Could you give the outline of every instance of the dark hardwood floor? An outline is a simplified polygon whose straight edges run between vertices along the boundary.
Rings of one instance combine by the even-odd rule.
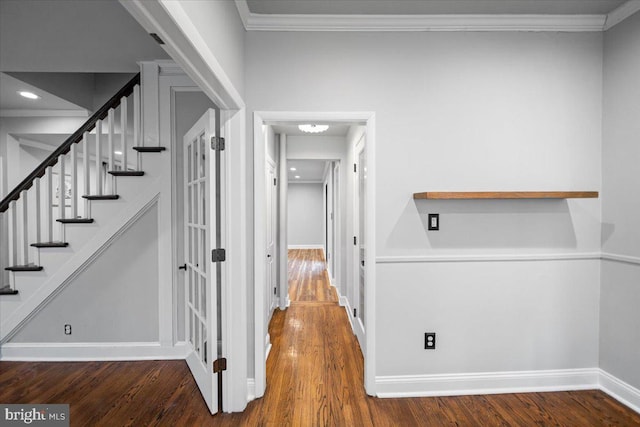
[[[251,402],[243,413],[210,416],[184,361],[99,362],[81,363],[64,362],[52,363],[0,362],[0,403],[70,403],[72,426],[219,426],[577,426],[640,426],[640,416],[600,391],[588,391],[394,399],[380,399],[366,396],[362,383],[363,361],[357,342],[349,326],[344,308],[337,306],[335,291],[329,286],[320,253],[292,252],[290,266],[292,282],[290,290],[291,306],[285,311],[276,310],[270,328],[273,345],[267,364],[268,386],[264,397]]]

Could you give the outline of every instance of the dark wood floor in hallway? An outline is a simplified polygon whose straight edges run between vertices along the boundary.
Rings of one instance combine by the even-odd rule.
[[[286,311],[276,310],[270,328],[273,345],[267,364],[268,385],[265,396],[250,403],[244,413],[210,416],[184,361],[57,363],[0,362],[0,403],[70,403],[72,426],[149,426],[414,426],[640,426],[640,416],[600,391],[583,391],[424,398],[382,399],[366,396],[363,386],[363,360],[343,307],[338,306],[335,291],[329,284],[320,251],[291,251],[289,264],[291,281],[290,291],[291,305]]]

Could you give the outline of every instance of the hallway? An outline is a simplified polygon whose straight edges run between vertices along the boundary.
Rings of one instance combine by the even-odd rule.
[[[531,426],[538,425],[577,426],[640,426],[640,415],[598,390],[563,392],[392,399],[382,399],[366,396],[363,385],[363,359],[346,317],[345,308],[338,306],[335,290],[329,285],[320,250],[314,251],[291,251],[289,265],[291,306],[285,311],[276,310],[270,325],[273,346],[267,362],[267,389],[264,397],[250,402],[244,412],[211,416],[184,361],[88,362],[0,362],[0,403],[70,403],[72,426],[282,426],[484,426]]]

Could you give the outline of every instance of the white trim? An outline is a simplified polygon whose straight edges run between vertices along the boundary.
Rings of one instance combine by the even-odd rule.
[[[253,378],[247,378],[247,401],[251,401],[256,399],[255,390],[255,379]]]
[[[17,109],[0,109],[0,117],[81,117],[85,118],[89,117],[88,111],[84,109],[72,110],[56,110],[34,109],[27,110]]]
[[[615,377],[604,370],[600,369],[599,384],[600,389],[615,399],[640,414],[640,389],[634,387]]]
[[[246,31],[412,31],[538,31],[595,32],[602,31],[608,16],[601,14],[594,15],[498,14],[453,14],[431,15],[354,15],[316,14],[257,14],[249,10],[246,0],[234,0]]]
[[[450,374],[383,376],[376,377],[377,396],[383,398],[418,397],[488,394],[576,390],[597,389],[600,370],[596,368],[582,369],[501,372]]]
[[[296,184],[321,184],[325,183],[321,180],[287,180],[287,181],[289,185]]]
[[[619,23],[626,19],[640,10],[640,0],[629,0],[608,14],[603,28],[605,32],[610,29]]]
[[[180,342],[173,346],[161,346],[159,342],[114,342],[112,343],[7,343],[2,345],[0,360],[5,361],[117,361],[140,360],[178,360],[185,359],[188,349],[186,343]]]
[[[427,263],[450,262],[497,262],[520,261],[545,261],[568,260],[599,260],[602,255],[598,252],[585,253],[527,254],[506,254],[450,255],[433,255],[411,256],[382,256],[376,258],[376,263]]]
[[[640,265],[640,257],[631,256],[618,254],[610,253],[603,252],[601,256],[603,260],[619,262]]]
[[[315,244],[313,245],[288,245],[288,249],[322,249],[324,254],[324,245],[320,244]]]

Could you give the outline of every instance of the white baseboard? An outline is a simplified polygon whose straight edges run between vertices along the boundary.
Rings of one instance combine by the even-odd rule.
[[[247,401],[249,402],[256,399],[256,390],[255,379],[253,378],[247,378]]]
[[[0,360],[5,361],[121,361],[144,360],[162,360],[185,359],[188,353],[188,348],[185,342],[178,343],[171,347],[163,347],[157,342],[143,342],[121,343],[9,343],[3,344],[0,350]]]
[[[640,389],[634,387],[615,377],[607,372],[600,369],[599,383],[600,389],[615,399],[637,412],[640,413]]]
[[[324,245],[320,244],[318,245],[288,245],[288,249],[323,249],[324,251]]]
[[[599,368],[577,369],[538,371],[495,372],[468,374],[445,374],[398,376],[383,376],[375,377],[377,396],[383,398],[444,396],[509,393],[595,389],[599,388]]]

